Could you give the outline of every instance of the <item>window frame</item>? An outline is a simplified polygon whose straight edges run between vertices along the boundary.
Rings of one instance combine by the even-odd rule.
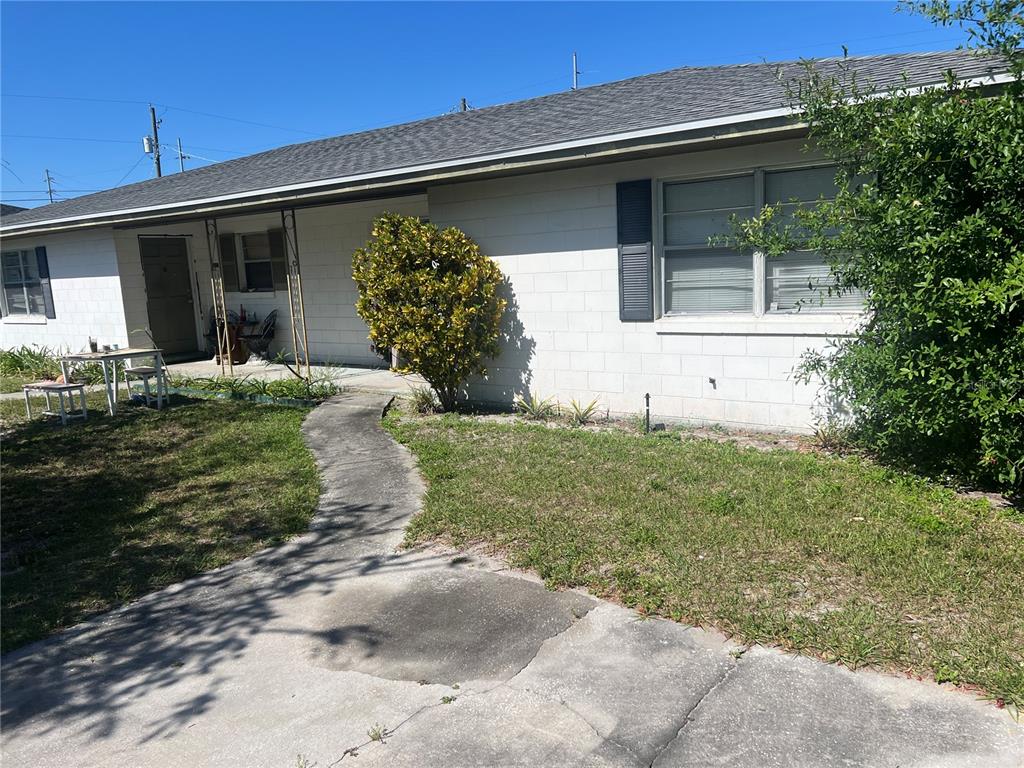
[[[692,183],[748,176],[754,185],[753,204],[754,215],[758,215],[765,208],[765,173],[806,170],[835,166],[827,161],[817,160],[806,162],[770,164],[734,169],[720,173],[705,173],[676,175],[659,178],[653,186],[654,236],[657,253],[655,274],[660,288],[656,292],[657,316],[668,318],[730,317],[739,318],[787,317],[799,314],[808,315],[857,316],[864,310],[839,309],[822,306],[774,310],[768,308],[767,256],[763,251],[755,250],[752,254],[752,302],[749,310],[669,311],[666,259],[666,248],[676,251],[686,251],[687,247],[665,246],[665,187],[677,183]]]
[[[36,269],[37,275],[33,282],[25,279],[25,264],[28,259],[36,260],[39,258],[34,248],[13,248],[0,251],[0,307],[4,319],[20,320],[31,319],[46,319],[46,302],[42,279],[38,274],[38,265]],[[23,292],[25,302],[26,312],[11,312],[7,297],[8,286],[3,274],[6,268],[2,263],[3,256],[12,253],[17,253],[19,258],[18,264],[21,275],[20,286]],[[32,304],[28,293],[29,285],[34,285],[39,290],[38,303],[43,306],[43,312],[36,312],[30,311]]]
[[[269,230],[256,230],[252,231],[235,233],[236,249],[236,268],[238,275],[239,293],[272,294],[276,292],[273,269],[273,257],[270,250]],[[267,241],[267,258],[254,260],[250,263],[267,263],[270,268],[270,288],[250,288],[246,268],[247,260],[244,237],[261,236]]]

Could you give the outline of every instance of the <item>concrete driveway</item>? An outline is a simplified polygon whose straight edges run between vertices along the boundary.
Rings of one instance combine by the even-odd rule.
[[[311,531],[288,544],[154,594],[61,635],[3,657],[3,764],[11,766],[549,766],[1019,766],[1024,764],[1024,729],[1007,714],[966,694],[896,677],[848,670],[767,649],[745,649],[709,632],[659,620],[640,620],[634,613],[575,592],[554,593],[493,563],[435,551],[396,552],[404,525],[417,508],[422,490],[408,454],[381,431],[377,423],[387,397],[349,393],[319,407],[304,426],[324,474],[325,492]]]

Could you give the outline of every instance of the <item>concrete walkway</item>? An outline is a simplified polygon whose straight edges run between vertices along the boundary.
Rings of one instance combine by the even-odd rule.
[[[13,766],[411,766],[1020,766],[1024,760],[1024,729],[996,707],[938,686],[872,673],[858,673],[766,649],[738,647],[714,633],[659,620],[640,621],[634,613],[574,592],[554,593],[495,564],[435,551],[396,552],[404,526],[418,506],[422,491],[408,454],[381,431],[377,422],[388,397],[348,393],[314,410],[304,428],[324,473],[325,492],[311,531],[288,544],[168,589],[3,658],[3,764]]]

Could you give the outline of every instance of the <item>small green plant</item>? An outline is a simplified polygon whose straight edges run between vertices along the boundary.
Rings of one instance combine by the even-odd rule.
[[[819,424],[815,429],[813,437],[815,445],[821,450],[833,452],[839,452],[849,447],[848,430],[844,425],[833,419],[829,419]]]
[[[296,757],[296,768],[315,768],[317,762],[312,762],[304,755],[300,753]]]
[[[534,392],[527,395],[517,394],[514,400],[514,409],[528,419],[543,421],[556,417],[558,411],[558,403],[553,397],[541,398]]]
[[[410,397],[410,403],[414,411],[421,414],[432,414],[441,411],[441,404],[434,390],[428,386],[419,386],[411,388]]]
[[[453,703],[458,698],[455,696],[446,695],[441,698],[441,702],[444,704],[448,704]]]
[[[368,729],[367,734],[372,742],[377,742],[384,743],[386,738],[391,734],[385,726],[375,723],[372,727]]]
[[[329,379],[308,381],[304,379],[292,378],[273,380],[265,380],[246,377],[236,378],[225,376],[204,377],[172,376],[169,384],[175,388],[214,394],[226,394],[234,397],[261,396],[282,399],[321,401],[339,393],[343,389]]]
[[[575,399],[570,400],[568,415],[570,423],[576,426],[583,426],[594,421],[599,408],[599,400],[596,398],[584,405]]]
[[[647,423],[645,413],[634,413],[626,419],[626,423],[631,431],[643,434],[647,433]]]

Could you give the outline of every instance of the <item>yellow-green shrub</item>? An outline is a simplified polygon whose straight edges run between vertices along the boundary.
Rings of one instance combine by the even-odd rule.
[[[415,218],[386,212],[375,221],[370,241],[353,255],[353,275],[360,293],[355,307],[369,328],[371,341],[379,351],[399,350],[401,369],[422,375],[435,390],[443,408],[452,411],[469,376],[485,372],[485,361],[498,355],[499,322],[507,302],[497,294],[503,278],[499,268],[466,234],[455,228],[443,229]]]

